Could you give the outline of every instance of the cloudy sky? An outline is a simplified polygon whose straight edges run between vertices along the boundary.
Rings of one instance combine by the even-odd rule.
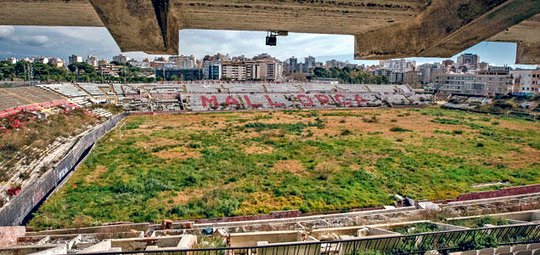
[[[278,46],[274,47],[265,46],[265,32],[228,31],[203,30],[181,30],[180,35],[180,54],[189,55],[194,55],[200,58],[205,55],[220,52],[234,56],[239,55],[253,56],[262,53],[268,53],[282,60],[292,56],[302,58],[310,55],[316,57],[318,62],[331,59],[346,60],[356,63],[375,64],[377,61],[353,61],[354,43],[354,36],[309,34],[292,33],[287,37],[278,37]],[[108,59],[121,52],[111,36],[105,28],[13,26],[0,26],[0,58],[13,57],[19,58],[29,56],[56,56],[66,59],[69,55],[74,54],[83,56],[90,55]],[[495,65],[514,65],[516,46],[512,43],[505,43],[483,42],[468,49],[464,52],[479,54],[482,61]],[[441,61],[443,59],[431,58],[413,58],[420,63]],[[139,59],[149,56],[143,53],[138,52],[126,54]],[[532,66],[519,66],[528,68]]]

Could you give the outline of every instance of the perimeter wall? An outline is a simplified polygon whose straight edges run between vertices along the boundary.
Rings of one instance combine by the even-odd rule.
[[[13,197],[0,211],[0,226],[21,225],[26,217],[48,196],[77,165],[85,155],[100,138],[112,129],[123,119],[130,114],[126,113],[122,113],[113,117],[82,136],[62,159],[52,169],[48,171],[35,182],[23,188],[22,192],[18,195]]]

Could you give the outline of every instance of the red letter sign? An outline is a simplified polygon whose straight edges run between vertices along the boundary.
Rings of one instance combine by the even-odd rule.
[[[225,103],[227,106],[232,105],[237,105],[239,108],[241,104],[240,103],[237,99],[231,96],[227,96]]]
[[[311,98],[309,96],[305,95],[297,95],[297,99],[300,101],[303,106],[307,107],[310,106],[308,107],[313,107],[313,102]],[[307,100],[303,100],[302,98],[306,99]]]
[[[355,100],[357,103],[357,105],[358,107],[367,106],[367,103],[368,101],[364,99],[359,95],[355,95]]]
[[[209,99],[205,96],[201,96],[202,106],[207,109],[208,103],[212,103],[213,104],[215,109],[219,108],[218,107],[218,102],[216,96],[211,96],[211,98]]]
[[[246,103],[249,107],[254,108],[262,107],[262,104],[252,103],[249,97],[250,96],[244,95],[244,100],[245,98]]]
[[[321,94],[318,94],[314,95],[320,103],[321,105],[325,105],[329,103],[330,102],[330,98],[326,95]]]
[[[270,107],[275,108],[284,107],[284,104],[282,103],[277,103],[273,102],[269,95],[264,95],[266,99],[269,104]]]
[[[336,94],[334,97],[335,101],[337,102],[340,107],[346,106],[350,106],[351,104],[348,99],[344,96],[340,94]]]

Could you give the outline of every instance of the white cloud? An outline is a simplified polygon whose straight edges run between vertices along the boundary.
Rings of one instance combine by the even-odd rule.
[[[42,35],[37,35],[33,36],[26,36],[20,37],[17,39],[24,43],[31,46],[35,46],[39,47],[44,46],[48,43],[50,42],[50,40],[48,36]]]
[[[285,59],[292,56],[302,57],[311,55],[314,56],[326,56],[349,55],[352,60],[354,49],[354,37],[346,35],[334,35],[291,33],[286,37],[278,37],[278,41],[277,46],[273,47],[265,45],[266,32],[234,31],[212,30],[182,30],[180,33],[180,52],[183,54],[192,54],[200,57],[209,54],[214,54],[218,52],[234,55],[244,55],[251,56],[263,53],[268,53],[281,59]]]
[[[0,40],[7,39],[13,35],[15,31],[15,27],[11,26],[0,26]]]
[[[50,32],[56,33],[60,37],[66,38],[70,38],[74,39],[78,41],[99,42],[106,40],[113,40],[110,34],[107,29],[103,28],[95,27],[58,27],[54,28],[45,28],[51,30]]]

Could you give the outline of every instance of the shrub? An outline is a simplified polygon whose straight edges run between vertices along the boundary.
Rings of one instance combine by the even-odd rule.
[[[124,127],[125,129],[130,130],[139,128],[142,123],[143,123],[143,119],[141,118],[137,118],[132,120],[131,120],[126,123]]]
[[[390,130],[390,131],[395,132],[412,132],[412,130],[407,129],[399,127],[392,127]]]
[[[323,162],[318,164],[317,164],[315,168],[315,172],[317,173],[317,178],[321,180],[328,180],[330,177],[331,176],[338,171],[339,171],[339,167],[337,164],[330,162]]]
[[[370,117],[362,117],[362,120],[367,123],[378,123],[379,120],[378,120],[377,116],[374,115]]]
[[[460,123],[459,120],[454,119],[442,118],[436,118],[432,120],[432,122],[440,124],[443,124],[456,125]]]
[[[443,230],[437,225],[432,223],[426,222],[424,223],[416,223],[408,225],[400,226],[392,228],[391,231],[392,231],[403,234],[413,234],[431,232]]]
[[[230,177],[229,179],[225,181],[225,184],[232,183],[232,182],[236,182],[237,180],[237,178],[235,177]]]
[[[309,205],[305,204],[304,204],[300,206],[299,211],[303,213],[308,213],[310,210]]]
[[[198,143],[192,142],[190,143],[188,143],[188,147],[192,149],[200,148],[202,146]]]
[[[221,213],[225,216],[234,216],[234,212],[238,209],[240,205],[239,201],[233,198],[229,198],[231,199],[224,199],[219,201],[216,210]]]
[[[345,129],[341,131],[340,135],[343,136],[351,135],[352,133],[353,132],[347,129]]]
[[[179,205],[175,205],[177,206],[173,206],[169,211],[169,214],[171,215],[180,216],[178,217],[183,217],[187,215],[188,211],[186,207]]]

